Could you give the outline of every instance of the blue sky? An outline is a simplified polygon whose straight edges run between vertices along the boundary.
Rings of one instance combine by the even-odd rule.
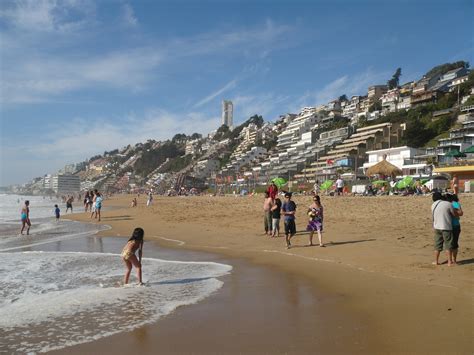
[[[149,139],[164,140],[178,133],[207,133],[220,125],[220,100],[229,99],[234,102],[234,122],[239,123],[256,113],[273,122],[281,113],[296,112],[302,107],[326,102],[343,94],[365,94],[369,85],[386,83],[398,66],[402,68],[402,82],[418,78],[434,65],[460,60],[473,62],[474,34],[472,22],[474,6],[472,1],[294,1],[201,1],[50,0],[2,0],[0,4],[0,21],[1,185],[25,182],[33,177],[56,171],[67,163],[78,162],[98,153]]]

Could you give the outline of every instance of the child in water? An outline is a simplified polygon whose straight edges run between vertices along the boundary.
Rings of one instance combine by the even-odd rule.
[[[137,275],[140,286],[142,283],[142,271],[141,264],[143,244],[144,232],[143,228],[135,228],[131,237],[128,241],[121,253],[122,258],[126,266],[127,270],[124,277],[124,284],[128,284],[130,274],[133,265],[137,270]],[[138,259],[135,254],[138,249]]]
[[[55,213],[56,221],[59,222],[60,216],[60,210],[57,204],[54,205],[55,209]]]

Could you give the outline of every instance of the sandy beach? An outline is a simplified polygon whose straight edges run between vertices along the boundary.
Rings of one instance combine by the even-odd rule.
[[[318,331],[309,327],[298,327],[298,332],[306,341],[295,342],[292,347],[278,350],[268,344],[278,335],[249,329],[248,333],[232,333],[236,317],[229,314],[233,322],[223,316],[225,307],[212,307],[212,296],[200,309],[207,307],[205,323],[197,332],[188,321],[203,319],[191,309],[179,309],[162,321],[153,330],[153,339],[159,339],[164,353],[276,353],[362,353],[471,354],[473,350],[473,289],[474,249],[473,232],[474,196],[460,195],[464,216],[461,221],[462,231],[460,240],[459,265],[453,267],[432,265],[433,247],[430,205],[431,197],[323,197],[322,201],[325,208],[324,238],[327,248],[307,247],[306,210],[311,201],[309,197],[297,196],[297,233],[291,250],[286,250],[284,237],[271,239],[263,234],[262,196],[246,197],[156,197],[152,207],[145,207],[146,196],[140,196],[138,208],[129,208],[132,196],[120,195],[107,200],[104,204],[114,209],[103,213],[102,223],[113,227],[102,235],[128,236],[134,227],[141,226],[145,231],[145,240],[153,240],[165,247],[209,252],[245,261],[307,282],[310,288],[331,301],[327,308],[347,315],[347,322],[356,321],[360,329],[340,337],[334,336],[322,343],[312,336]],[[133,332],[96,342],[71,348],[71,351],[101,351],[125,353],[135,350],[137,340],[146,327]],[[157,353],[158,341],[148,341],[140,348],[140,352]],[[280,306],[287,311],[301,312],[305,307],[304,302]],[[326,330],[337,335],[339,323],[329,321]],[[207,334],[208,340],[217,334],[221,340],[205,345],[200,339]],[[245,315],[255,320],[258,327],[261,313],[246,311]],[[250,310],[258,309],[252,297],[245,298]],[[91,222],[88,215],[81,214],[69,218]],[[318,313],[330,320],[331,316],[321,306]],[[294,327],[288,323],[287,332],[294,331]],[[252,319],[245,319],[246,324],[252,324]],[[269,321],[279,318],[272,315]],[[267,289],[274,287],[270,282]]]

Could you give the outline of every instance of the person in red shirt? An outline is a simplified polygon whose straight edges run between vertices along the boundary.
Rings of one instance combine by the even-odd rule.
[[[274,182],[272,182],[268,188],[267,191],[269,195],[269,196],[272,200],[276,200],[275,199],[278,194],[278,188]]]

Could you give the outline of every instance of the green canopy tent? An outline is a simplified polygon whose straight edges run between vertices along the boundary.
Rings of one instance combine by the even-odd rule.
[[[426,178],[422,179],[420,181],[422,185],[426,184],[429,180],[430,182],[430,179]]]
[[[458,150],[449,150],[444,156],[457,158],[462,157],[466,157],[466,154],[463,153]]]
[[[465,154],[474,154],[474,145],[471,146],[462,152]]]
[[[372,184],[374,186],[387,185],[388,183],[388,181],[382,180],[375,180],[377,181],[373,181]]]
[[[333,183],[334,184],[333,180],[327,180],[320,185],[320,189],[321,191],[325,191],[332,187]]]
[[[281,187],[285,185],[287,182],[284,178],[278,177],[276,178],[274,178],[270,181],[274,183],[275,183],[275,185],[279,188],[277,189],[281,189]]]
[[[409,176],[407,176],[402,179],[403,180],[398,181],[396,185],[394,186],[399,189],[403,189],[407,187],[411,187],[414,183],[414,181],[413,177]]]

